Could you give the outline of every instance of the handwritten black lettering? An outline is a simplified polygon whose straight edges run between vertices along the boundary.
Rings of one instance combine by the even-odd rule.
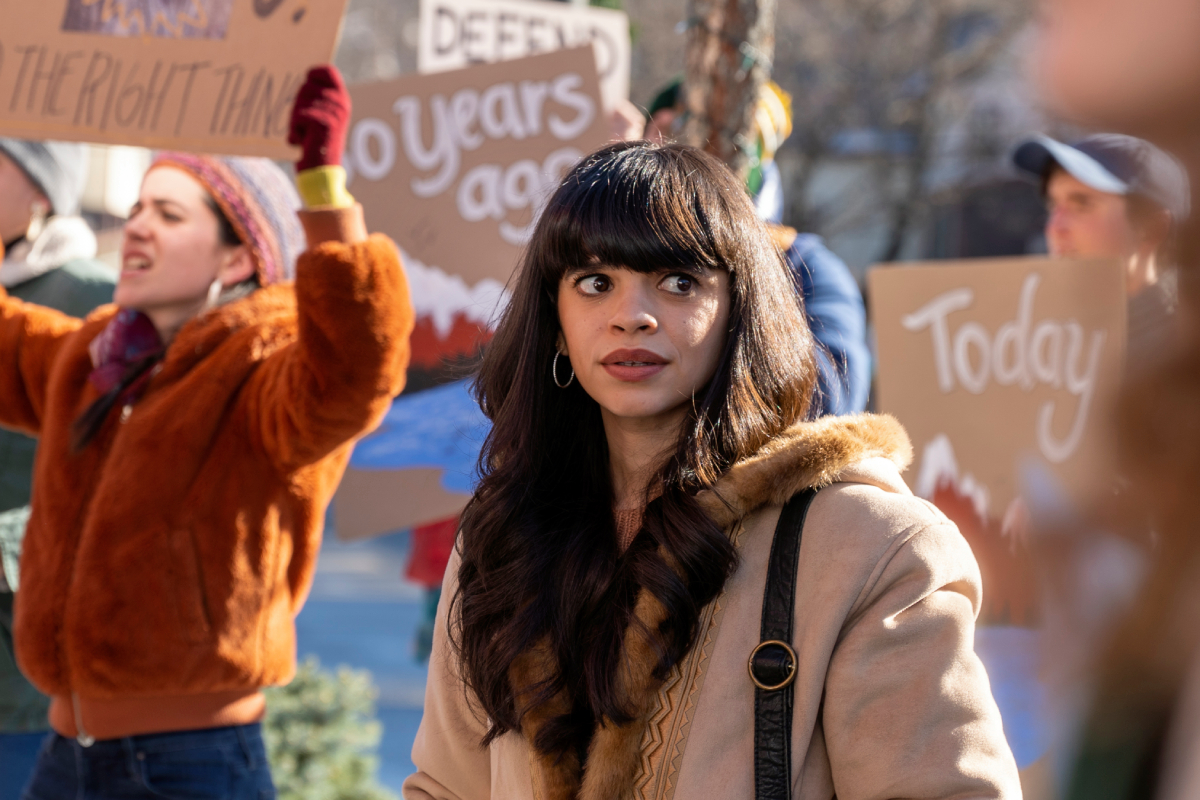
[[[233,134],[239,136],[244,135],[249,127],[254,110],[254,104],[265,73],[265,68],[259,70],[251,80],[244,96],[240,97],[235,94],[231,96],[229,104],[221,130],[222,134],[229,132],[229,123],[236,110],[237,115],[234,119]]]
[[[535,34],[535,30],[544,29],[545,25],[545,19],[534,16],[526,19],[525,28],[526,51],[530,56],[544,51],[539,36]]]
[[[90,59],[76,103],[76,108],[72,124],[79,125],[83,117],[86,104],[86,118],[82,123],[88,126],[92,125],[96,92],[112,72],[113,62],[112,56],[102,51],[95,51]],[[97,65],[102,59],[104,63],[103,70],[96,78]]]
[[[450,53],[456,48],[457,44],[458,21],[456,13],[451,9],[440,6],[436,8],[433,24],[433,41],[435,53],[440,56]],[[449,39],[445,38],[444,33],[449,33]]]
[[[39,86],[44,83],[49,86],[62,56],[55,52],[52,66],[48,70],[42,69],[47,53],[47,47],[40,47],[38,53],[36,65],[32,72],[26,103],[25,111],[32,111],[35,105]]]
[[[0,70],[8,97],[0,96],[0,112],[25,119],[69,123],[79,130],[78,139],[106,131],[110,137],[118,131],[194,137],[213,136],[279,140],[286,133],[293,100],[304,78],[304,72],[276,70],[259,64],[229,63],[215,67],[211,61],[175,62],[168,58],[140,58],[100,48],[59,49],[51,45],[13,44],[0,45]],[[215,95],[216,106],[208,106]]]
[[[49,116],[61,116],[66,110],[59,107],[58,100],[61,89],[66,77],[71,74],[71,62],[85,55],[83,51],[73,51],[63,55],[60,63],[56,57],[56,67],[50,83],[47,88],[43,108],[43,113]]]
[[[181,71],[187,71],[188,75],[179,110],[174,131],[174,135],[179,135],[188,110],[190,95],[196,74],[200,70],[210,66],[211,62],[205,61],[201,62],[195,62],[180,67]]]
[[[115,62],[112,79],[110,82],[100,123],[100,130],[106,130],[110,114],[120,78],[123,62],[119,59]]]
[[[167,97],[177,69],[177,64],[172,64],[153,104],[154,108],[153,115],[149,122],[150,130],[157,130],[161,112],[164,103]],[[140,128],[145,129],[147,122],[146,114],[148,114],[152,105],[151,102],[146,102],[145,111],[142,119],[139,123]]]
[[[260,18],[266,18],[272,15],[279,7],[283,2],[283,0],[254,0],[254,8],[256,15]]]
[[[260,133],[263,137],[270,137],[286,133],[290,117],[290,109],[301,82],[301,77],[287,73],[279,83],[278,95],[274,93],[275,75],[267,75],[260,99],[250,125],[251,133]]]
[[[144,86],[139,103],[138,126],[139,130],[144,130],[150,109],[154,101],[154,93],[157,87],[158,78],[162,68],[162,61],[156,61],[152,72],[148,81]]]
[[[22,56],[20,68],[9,107],[9,111],[16,111],[18,105],[21,97],[25,76],[31,57],[40,52],[44,52],[44,48],[37,46],[29,46],[21,48],[17,48],[17,52]]]
[[[224,78],[221,89],[214,107],[209,130],[210,134],[216,134],[218,129],[218,123],[231,82],[236,77],[237,86],[240,86],[244,71],[239,65],[233,65],[222,69],[216,70],[217,74],[223,74]]]
[[[258,14],[259,19],[265,19],[274,14],[278,7],[283,6],[283,0],[254,0],[254,13]]]
[[[473,51],[473,46],[484,38],[480,29],[480,23],[486,24],[486,13],[475,11],[467,14],[463,19],[460,36],[464,55],[468,63],[483,63],[487,62],[486,53]]]
[[[511,23],[519,23],[519,16],[506,12],[502,12],[497,16],[496,31],[496,42],[495,59],[499,60],[505,57],[505,44],[509,42],[513,42],[517,40],[510,30]]]
[[[146,97],[146,86],[135,82],[142,64],[134,63],[128,73],[124,83],[117,97],[114,112],[114,120],[122,127],[128,127],[137,118]]]

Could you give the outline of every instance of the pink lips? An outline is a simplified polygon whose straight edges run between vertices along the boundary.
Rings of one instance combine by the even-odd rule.
[[[648,379],[662,371],[669,362],[661,356],[651,351],[640,349],[620,349],[610,353],[602,359],[601,364],[610,375],[619,380],[627,382],[636,382]]]

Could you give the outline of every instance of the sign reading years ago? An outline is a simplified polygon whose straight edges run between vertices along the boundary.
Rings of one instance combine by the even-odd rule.
[[[585,47],[495,64],[351,87],[354,116],[348,139],[346,162],[353,174],[350,190],[366,209],[369,228],[389,234],[411,258],[463,280],[469,287],[487,278],[505,284],[531,233],[539,210],[565,172],[585,154],[606,143],[608,128],[601,110],[592,48]]]
[[[310,66],[331,60],[346,0],[40,0],[33,2],[6,0],[0,31],[0,135],[109,143],[288,159],[296,156],[286,139],[291,103]]]
[[[620,11],[541,0],[420,0],[418,70],[424,73],[440,72],[476,64],[508,60],[593,43],[605,109],[610,109],[628,97],[630,88],[631,44],[628,17]]]
[[[1019,471],[1034,463],[1054,477],[1065,492],[1078,497],[1106,456],[1104,416],[1121,378],[1125,338],[1125,292],[1121,266],[1115,262],[1009,259],[875,268],[868,278],[878,345],[878,409],[896,416],[907,428],[915,446],[914,491],[931,499],[938,484],[952,484],[973,503],[981,519],[1003,519],[1019,494]]]

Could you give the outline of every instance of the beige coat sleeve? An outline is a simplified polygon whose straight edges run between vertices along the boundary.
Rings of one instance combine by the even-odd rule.
[[[489,752],[479,745],[487,729],[482,713],[471,707],[447,633],[449,605],[457,588],[457,574],[460,558],[455,550],[448,564],[436,617],[422,719],[413,745],[412,760],[418,771],[403,782],[402,793],[405,800],[487,800],[491,792]]]
[[[827,675],[823,725],[835,792],[839,800],[883,800],[889,798],[1021,798],[1017,766],[1004,737],[999,711],[991,695],[988,677],[973,648],[974,624],[980,607],[981,583],[978,568],[969,547],[953,525],[948,522],[925,526],[885,556],[853,607],[832,658]]]

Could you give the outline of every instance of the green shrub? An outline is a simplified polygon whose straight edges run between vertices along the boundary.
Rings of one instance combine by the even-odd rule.
[[[378,759],[375,754],[382,736],[382,726],[375,718],[375,703],[378,693],[368,671],[339,667],[336,673],[322,670],[317,657],[311,656],[299,665],[295,679],[286,686],[266,689],[268,711],[263,726],[268,756],[280,800],[397,800],[396,795],[377,782]]]

